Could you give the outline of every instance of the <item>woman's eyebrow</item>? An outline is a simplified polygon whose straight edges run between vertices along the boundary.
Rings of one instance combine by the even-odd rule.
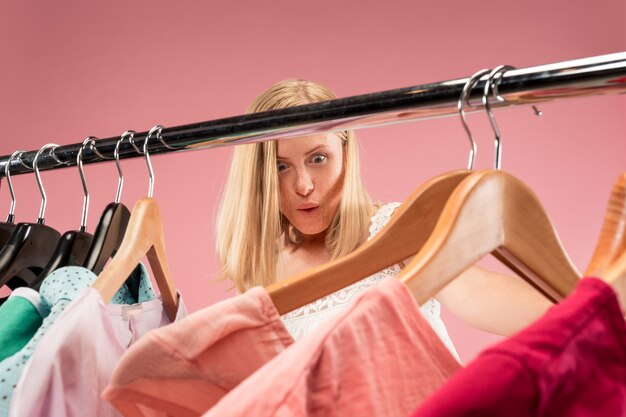
[[[313,148],[305,153],[307,156],[320,150],[326,148],[326,145],[322,144],[321,144],[319,145],[318,145]]]

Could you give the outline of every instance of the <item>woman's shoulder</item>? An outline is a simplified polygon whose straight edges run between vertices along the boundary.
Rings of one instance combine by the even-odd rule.
[[[393,202],[384,204],[380,203],[376,205],[376,208],[371,220],[369,231],[369,237],[370,239],[381,230],[383,226],[387,223],[395,211],[401,204],[400,202]]]

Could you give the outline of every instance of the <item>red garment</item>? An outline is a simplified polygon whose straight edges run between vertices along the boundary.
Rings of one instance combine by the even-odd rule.
[[[412,417],[457,416],[594,416],[626,416],[626,327],[618,301],[612,288],[597,278],[584,278],[568,298],[550,309],[544,317],[514,336],[480,354],[474,361],[448,381],[444,386],[418,408]]]

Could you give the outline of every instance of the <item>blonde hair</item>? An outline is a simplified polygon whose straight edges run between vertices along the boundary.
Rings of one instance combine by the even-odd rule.
[[[240,145],[235,147],[228,177],[217,216],[216,246],[222,267],[220,278],[232,280],[238,291],[242,292],[254,286],[266,286],[276,281],[276,267],[282,238],[290,239],[291,226],[279,209],[279,188],[276,152],[277,148],[276,141]],[[366,239],[373,208],[372,203],[361,181],[358,150],[354,131],[336,132],[344,144],[344,182],[340,205],[326,234],[326,245],[333,259],[344,256],[354,250]],[[297,79],[290,79],[275,84],[258,96],[248,108],[247,113],[261,112],[336,99],[336,95],[329,89],[315,82]]]

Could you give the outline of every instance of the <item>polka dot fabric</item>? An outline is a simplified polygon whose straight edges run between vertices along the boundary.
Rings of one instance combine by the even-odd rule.
[[[0,417],[8,417],[11,397],[24,367],[33,354],[41,338],[45,335],[47,331],[72,301],[84,290],[90,286],[97,276],[89,270],[81,267],[63,267],[50,274],[42,283],[40,290],[42,303],[41,307],[45,317],[41,326],[31,340],[21,350],[0,363]],[[139,300],[135,300],[126,288],[122,287],[114,297],[113,303],[120,304],[132,304],[138,302],[149,301],[155,297],[145,266],[141,265],[141,276],[139,294]]]
[[[134,299],[129,290],[123,285],[118,291],[111,301],[112,304],[130,304],[146,302],[155,299],[155,294],[145,266],[141,262],[138,267],[141,278],[140,281],[138,299]]]

